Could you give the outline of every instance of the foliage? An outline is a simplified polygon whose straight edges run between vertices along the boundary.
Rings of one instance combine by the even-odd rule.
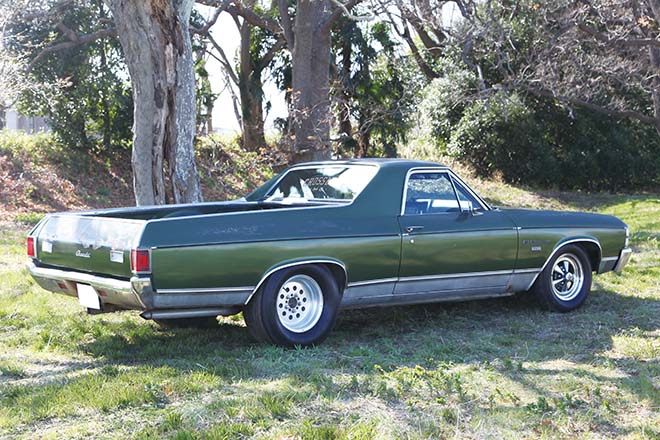
[[[31,76],[43,87],[25,91],[18,103],[18,108],[23,114],[46,116],[54,132],[68,147],[86,150],[92,148],[102,150],[126,146],[131,137],[132,115],[132,97],[126,69],[118,40],[114,36],[83,45],[55,52],[46,56],[32,67]],[[13,36],[11,50],[32,60],[44,47],[67,41],[64,35],[53,32],[52,23],[44,18],[28,21],[18,21],[12,24],[11,31]],[[87,0],[77,0],[67,8],[59,10],[59,20],[67,27],[83,34],[92,32],[108,21],[107,12],[102,2]]]
[[[380,156],[395,157],[397,145],[406,141],[408,130],[407,116],[411,113],[415,97],[417,77],[405,56],[401,56],[398,49],[399,43],[391,33],[390,27],[384,21],[366,25],[344,17],[336,23],[333,41],[334,63],[336,67],[337,77],[334,83],[332,92],[342,137],[340,141],[340,154],[361,156]]]
[[[652,128],[638,123],[607,118],[585,111],[576,111],[572,117],[554,103],[543,99],[523,99],[515,94],[499,93],[486,100],[478,100],[466,109],[455,129],[451,134],[447,152],[473,165],[477,173],[484,176],[491,176],[498,171],[505,181],[565,189],[610,190],[619,190],[660,185],[660,139]]]
[[[493,1],[478,5],[476,10],[466,13],[440,51],[435,52],[432,65],[437,78],[429,82],[421,94],[418,117],[411,144],[402,148],[405,155],[432,158],[448,154],[470,165],[481,176],[501,175],[505,181],[545,187],[556,187],[564,189],[607,190],[614,191],[657,187],[660,183],[660,138],[652,125],[642,123],[634,119],[616,118],[584,106],[567,105],[568,101],[537,93],[533,89],[522,87],[512,73],[532,68],[537,73],[549,65],[535,58],[546,48],[544,40],[550,30],[543,28],[553,19],[559,20],[563,9],[555,11],[557,17],[549,18],[551,6],[524,1],[515,6]],[[632,101],[643,107],[648,107],[648,97],[624,87],[628,107]],[[598,94],[599,86],[594,83],[588,99],[599,102]],[[575,79],[575,73],[567,74],[565,80]],[[528,67],[532,59],[536,59],[536,66]],[[543,83],[538,77],[535,84]]]
[[[224,136],[213,134],[208,136],[197,138],[195,148],[197,162],[205,200],[224,200],[240,198],[248,194],[273,175],[272,165],[281,161],[274,151],[265,148],[257,152],[247,151],[241,147],[240,139],[235,136]]]

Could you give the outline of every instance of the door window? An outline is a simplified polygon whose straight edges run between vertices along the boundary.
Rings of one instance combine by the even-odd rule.
[[[485,211],[485,206],[459,182],[455,179],[452,179],[460,204],[462,210],[470,212],[477,211]]]
[[[406,190],[404,211],[404,215],[437,214],[442,213],[461,212],[452,183],[447,173],[443,172],[420,172],[413,174],[409,177]]]

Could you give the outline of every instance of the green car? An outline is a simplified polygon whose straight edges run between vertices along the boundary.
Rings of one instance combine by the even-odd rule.
[[[309,163],[290,167],[241,200],[229,202],[160,206],[49,214],[28,235],[29,272],[43,289],[75,297],[92,313],[141,309],[141,316],[167,326],[215,324],[217,316],[243,313],[248,329],[257,339],[282,346],[317,344],[329,334],[339,309],[499,297],[529,291],[548,309],[565,313],[582,305],[590,290],[593,273],[622,270],[630,256],[627,225],[615,217],[599,214],[492,208],[447,166],[425,161],[368,159]]]

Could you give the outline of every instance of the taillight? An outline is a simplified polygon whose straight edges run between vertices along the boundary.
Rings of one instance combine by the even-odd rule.
[[[132,249],[130,255],[130,266],[132,271],[138,273],[150,272],[150,251],[141,249]]]
[[[32,258],[36,258],[35,241],[34,237],[29,236],[31,237],[27,237],[27,255]]]

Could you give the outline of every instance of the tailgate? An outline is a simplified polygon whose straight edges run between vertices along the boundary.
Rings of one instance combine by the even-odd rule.
[[[137,245],[145,223],[143,220],[129,220],[125,219],[66,214],[49,216],[39,230],[36,239],[36,246],[37,258],[42,263],[74,270],[126,278],[131,277],[130,264],[130,250]]]

